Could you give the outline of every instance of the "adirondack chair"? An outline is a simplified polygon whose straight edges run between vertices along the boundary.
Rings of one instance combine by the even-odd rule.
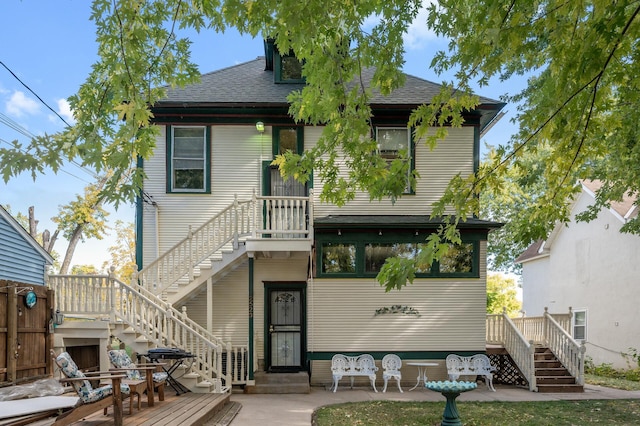
[[[117,349],[113,350],[109,350],[108,353],[111,364],[116,368],[114,369],[123,371],[129,380],[140,380],[145,379],[147,384],[147,388],[152,390],[151,392],[148,392],[148,405],[153,407],[153,393],[153,389],[157,389],[159,401],[164,401],[164,390],[168,375],[166,372],[157,370],[161,368],[161,364],[134,364],[124,349]]]
[[[65,377],[60,380],[71,384],[80,398],[78,404],[71,410],[57,417],[54,426],[64,426],[78,421],[97,410],[104,410],[105,414],[108,407],[113,405],[114,415],[114,425],[123,426],[122,398],[130,394],[130,387],[120,382],[126,375],[108,372],[82,373],[66,351],[58,355],[51,349],[51,355],[55,363]],[[94,389],[88,380],[110,380],[111,384]]]

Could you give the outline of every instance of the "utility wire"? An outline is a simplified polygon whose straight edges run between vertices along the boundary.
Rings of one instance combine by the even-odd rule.
[[[38,95],[27,85],[6,65],[0,60],[0,64],[18,81],[30,92],[44,105],[69,127],[72,127],[60,114],[51,107]]]
[[[62,116],[51,107],[36,93],[17,76],[4,62],[0,61],[0,63],[6,70],[30,92],[44,105],[69,127],[71,126]],[[0,123],[2,123],[22,134],[32,139],[36,137],[35,135],[13,120],[2,113],[0,113]],[[70,162],[86,173],[95,178],[99,177],[96,172],[91,171],[74,160]],[[64,172],[70,175],[74,176],[72,173]],[[86,182],[85,180],[81,179],[82,181]]]
[[[60,169],[60,173],[61,172],[77,179],[88,184],[92,183],[88,181],[65,170],[64,169]],[[13,144],[1,138],[0,137],[0,142],[4,143],[12,147],[13,149]],[[20,151],[24,153],[24,152],[25,151],[21,150]],[[88,172],[90,171],[86,170],[84,171]]]

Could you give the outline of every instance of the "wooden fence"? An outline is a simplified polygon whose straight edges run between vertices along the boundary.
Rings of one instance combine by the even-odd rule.
[[[49,351],[53,346],[53,333],[52,308],[54,299],[53,291],[44,286],[26,284],[12,281],[0,280],[0,387],[28,382],[51,376],[52,368]]]

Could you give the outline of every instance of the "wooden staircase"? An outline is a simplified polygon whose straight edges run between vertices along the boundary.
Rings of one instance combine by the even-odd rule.
[[[543,393],[569,392],[574,393],[584,392],[584,385],[577,384],[575,379],[551,351],[548,347],[540,346],[536,346],[534,354],[535,371],[536,383],[538,388],[538,392]]]

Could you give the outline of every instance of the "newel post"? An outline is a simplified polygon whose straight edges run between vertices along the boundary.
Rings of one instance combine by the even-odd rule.
[[[111,323],[115,323],[116,319],[115,314],[115,308],[116,310],[115,302],[116,298],[114,280],[115,282],[115,265],[111,265],[109,269],[108,279],[110,296],[110,313]]]
[[[186,329],[183,327],[181,327],[180,338],[181,339],[180,346],[183,347],[187,341]],[[187,308],[186,306],[182,306],[181,319],[183,323],[186,323],[187,318]]]
[[[257,236],[257,200],[256,191],[254,187],[252,195],[252,218],[253,216],[252,222],[253,226],[252,233],[252,238],[256,238]]]
[[[309,239],[313,240],[314,236],[314,192],[313,188],[309,190],[309,206],[308,229],[308,234],[307,234]]]
[[[544,306],[543,323],[543,341],[546,346],[550,345],[549,344],[549,326],[548,317],[549,313],[548,311],[548,307]]]
[[[237,193],[234,194],[233,213],[233,218],[234,222],[233,225],[234,231],[233,229],[234,234],[233,241],[233,248],[238,250],[239,246],[239,242],[238,217],[239,215],[238,210],[239,212],[238,205],[238,198]]]

